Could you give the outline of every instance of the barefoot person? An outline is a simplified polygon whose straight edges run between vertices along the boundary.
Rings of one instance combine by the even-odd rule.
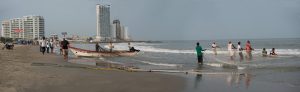
[[[198,60],[198,64],[204,65],[203,64],[203,55],[202,51],[204,51],[200,45],[198,41],[196,44],[196,52]]]
[[[219,48],[219,47],[215,42],[211,45],[214,55],[217,55],[217,48]]]
[[[232,41],[229,41],[228,46],[228,53],[229,51],[230,59],[233,60],[234,58],[234,53],[235,55],[234,50],[235,48],[236,50],[235,46],[230,42]]]
[[[250,41],[248,40],[245,47],[246,52],[246,56],[248,60],[251,60],[252,58],[252,50],[254,50],[251,46]]]
[[[69,43],[64,37],[62,43],[61,41],[62,50],[64,57],[64,59],[68,59],[68,51]]]
[[[241,62],[243,59],[243,52],[242,54],[243,48],[241,46],[241,42],[238,42],[238,44],[237,49],[239,54],[240,60]]]

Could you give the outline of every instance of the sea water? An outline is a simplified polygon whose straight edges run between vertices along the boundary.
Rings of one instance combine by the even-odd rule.
[[[241,83],[236,81],[243,81],[245,85],[238,85],[244,89],[248,88],[251,83],[247,83],[255,76],[261,76],[256,79],[258,85],[264,85],[264,83],[259,83],[261,79],[262,81],[268,80],[267,84],[272,84],[272,82],[283,82],[283,85],[288,85],[288,87],[282,87],[286,88],[293,87],[290,89],[299,89],[300,87],[300,67],[300,38],[278,38],[276,39],[240,39],[218,40],[193,40],[171,41],[164,41],[153,43],[147,43],[143,42],[139,43],[131,43],[131,46],[133,46],[137,49],[141,50],[136,56],[130,57],[106,57],[96,58],[96,60],[109,62],[114,63],[122,64],[128,66],[135,66],[147,70],[161,70],[184,71],[203,71],[200,73],[214,73],[227,74],[226,77],[218,78],[217,79],[226,81],[224,85],[228,85],[235,86]],[[230,59],[227,49],[227,44],[230,40],[237,47],[237,42],[241,41],[241,46],[245,49],[245,44],[247,40],[250,40],[253,49],[252,54],[252,60],[245,58],[246,53],[243,51],[244,59],[242,61],[236,51],[234,59]],[[195,47],[197,42],[199,42],[203,49],[208,49],[202,53],[204,53],[204,65],[198,65],[196,56]],[[278,56],[274,57],[262,57],[261,52],[262,52],[262,48],[266,48],[268,55],[272,48],[275,48]],[[73,46],[85,49],[94,50],[95,48],[95,44],[72,44]],[[115,50],[129,50],[127,43],[114,43]],[[211,43],[215,42],[221,47],[217,49],[217,55],[215,55],[211,49]],[[194,88],[188,88],[196,85],[189,85],[186,91],[201,91],[201,87],[193,89]],[[206,75],[199,76],[199,74],[194,76],[192,81],[196,81]],[[107,48],[107,44],[100,44],[102,47]],[[236,89],[232,90],[227,91],[241,91]],[[282,77],[290,78],[288,79],[280,79]],[[276,85],[270,87],[276,87],[281,88]],[[253,89],[247,91],[258,91]],[[286,72],[289,76],[284,76]],[[219,77],[217,76],[208,76],[211,77]],[[273,90],[264,90],[267,91],[275,91]],[[273,77],[275,76],[281,76],[281,77]],[[268,76],[273,74],[274,76]]]
[[[223,67],[219,64],[233,64],[241,67],[238,69],[250,69],[272,67],[281,67],[300,66],[300,39],[295,38],[291,39],[258,39],[250,40],[251,44],[254,49],[252,53],[253,57],[252,60],[247,60],[245,51],[243,54],[245,59],[241,61],[237,51],[233,60],[230,59],[227,49],[227,45],[228,41],[232,41],[236,47],[239,40],[242,44],[242,47],[246,47],[245,46],[246,39],[222,40],[206,40],[184,41],[163,41],[155,43],[131,43],[131,46],[133,46],[137,49],[142,50],[136,56],[130,57],[102,57],[98,60],[103,60],[109,62],[121,63],[121,64],[134,66],[145,69],[171,69],[186,70],[197,69],[198,65],[197,63],[197,59],[195,50],[196,42],[199,42],[203,49],[208,49],[205,51],[203,51],[204,55],[204,62],[206,67],[212,68],[216,68]],[[266,48],[269,54],[271,48],[275,48],[278,56],[274,57],[262,57],[261,54],[262,48]],[[114,50],[129,50],[127,43],[114,43]],[[73,44],[73,46],[85,49],[95,50],[95,44]],[[217,55],[215,55],[211,49],[211,43],[215,42],[221,47],[217,49]],[[102,47],[107,48],[107,44],[100,44]]]

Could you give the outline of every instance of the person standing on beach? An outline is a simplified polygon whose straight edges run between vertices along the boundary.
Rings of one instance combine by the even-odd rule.
[[[48,41],[46,41],[46,52],[49,53],[50,46],[50,42]]]
[[[112,43],[113,42],[109,42],[109,48],[111,53],[112,51],[112,50],[114,47]]]
[[[51,53],[53,53],[54,45],[54,40],[52,38],[50,41],[50,47]]]
[[[246,56],[249,61],[250,60],[252,59],[252,50],[254,50],[251,46],[250,41],[248,39],[245,47],[246,52]]]
[[[198,64],[204,65],[203,64],[203,55],[202,51],[204,51],[200,45],[198,41],[196,44],[196,49],[195,47],[196,51],[196,52],[198,60]]]
[[[243,52],[242,54],[243,48],[241,46],[241,42],[238,42],[238,44],[237,49],[240,57],[240,61],[244,60],[243,59]]]
[[[234,58],[234,53],[235,55],[234,50],[235,49],[236,49],[234,45],[233,45],[231,41],[229,41],[228,46],[228,50],[230,57],[231,60],[235,59]]]
[[[40,45],[41,49],[40,49],[43,54],[44,55],[46,48],[46,42],[45,37],[42,37],[42,39],[40,43]]]
[[[217,48],[219,48],[219,46],[216,46],[218,45],[214,42],[211,46],[214,54],[217,55]]]
[[[96,43],[95,48],[97,53],[98,52],[99,52],[100,47],[99,43]]]
[[[69,43],[64,37],[63,40],[61,43],[63,55],[65,60],[68,59],[68,51]]]

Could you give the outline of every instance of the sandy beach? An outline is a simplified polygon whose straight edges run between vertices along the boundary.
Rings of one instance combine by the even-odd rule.
[[[38,46],[17,46],[12,50],[0,50],[0,92],[121,92],[119,91],[126,92],[179,92],[184,90],[184,78],[176,76],[155,73],[139,72],[112,71],[108,70],[97,70],[82,68],[86,65],[75,64],[64,61],[62,56],[54,54],[47,54],[43,55],[39,51]]]

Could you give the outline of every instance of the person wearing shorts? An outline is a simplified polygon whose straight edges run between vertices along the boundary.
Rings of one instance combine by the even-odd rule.
[[[61,43],[62,50],[64,58],[64,59],[68,59],[68,51],[69,43],[64,37],[63,40]]]

